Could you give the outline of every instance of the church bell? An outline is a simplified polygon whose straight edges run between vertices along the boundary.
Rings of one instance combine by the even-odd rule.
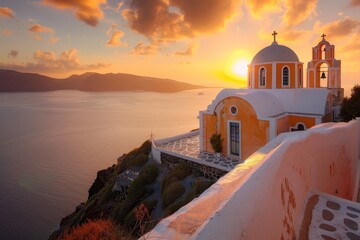
[[[325,79],[326,77],[324,70],[321,75],[321,79]]]

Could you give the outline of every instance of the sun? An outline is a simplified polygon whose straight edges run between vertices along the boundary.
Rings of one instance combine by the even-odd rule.
[[[239,77],[246,77],[248,72],[247,65],[248,64],[245,60],[241,59],[239,60],[238,60],[233,64],[232,69],[233,73]]]

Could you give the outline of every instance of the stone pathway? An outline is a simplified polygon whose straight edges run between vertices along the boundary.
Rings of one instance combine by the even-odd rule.
[[[319,194],[318,201],[313,210],[312,215],[312,219],[311,223],[309,227],[309,239],[315,239],[332,240],[341,239],[360,240],[360,204],[356,202],[352,202],[338,197],[325,194]]]
[[[210,163],[213,167],[220,166],[222,167],[219,169],[225,169],[228,171],[232,170],[237,165],[243,161],[234,158],[222,156],[218,158],[215,154],[204,152],[200,152],[199,135],[194,135],[196,136],[185,137],[181,139],[164,143],[158,146],[157,146],[160,150],[162,149],[167,151],[172,152],[185,156],[198,160],[197,162],[202,161],[206,163]]]

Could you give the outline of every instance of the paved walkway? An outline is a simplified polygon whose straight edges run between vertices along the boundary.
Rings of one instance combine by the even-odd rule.
[[[205,166],[209,163],[215,167],[217,166],[221,166],[220,169],[225,169],[229,171],[233,169],[237,165],[242,162],[237,159],[229,157],[222,156],[218,158],[215,154],[204,152],[200,152],[199,135],[194,135],[196,136],[185,137],[181,139],[164,143],[156,147],[158,147],[161,151],[161,149],[172,152],[195,159],[199,162],[199,160],[205,162]]]
[[[309,240],[315,239],[332,240],[342,239],[359,240],[360,238],[360,231],[359,227],[360,223],[360,204],[356,202],[349,201],[335,196],[322,193],[313,195],[312,199],[316,199],[314,203],[315,204],[313,209],[312,214],[311,222],[309,226]]]

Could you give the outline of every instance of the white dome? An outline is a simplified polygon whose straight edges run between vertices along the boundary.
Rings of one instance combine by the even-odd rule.
[[[281,45],[279,45],[275,42],[274,42],[269,46],[264,48],[257,53],[252,60],[251,64],[255,64],[271,62],[299,62],[299,60],[295,52],[289,48],[285,46]]]

